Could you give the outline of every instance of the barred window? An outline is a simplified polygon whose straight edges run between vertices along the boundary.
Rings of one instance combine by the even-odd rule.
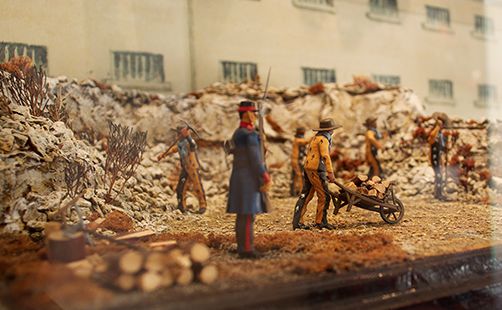
[[[496,101],[497,95],[496,91],[496,87],[495,85],[487,84],[479,84],[478,87],[478,97],[479,101],[486,103],[487,102],[492,102]]]
[[[450,15],[449,10],[445,8],[437,7],[426,5],[426,7],[427,23],[435,25],[447,26],[448,28],[450,25]]]
[[[374,14],[383,15],[390,15],[388,16],[397,15],[398,13],[398,7],[397,0],[370,0],[370,12]]]
[[[335,70],[333,69],[325,69],[313,68],[303,67],[304,84],[309,85],[310,85],[321,82],[322,83],[332,83],[336,82],[336,77]]]
[[[429,80],[429,93],[431,97],[445,99],[452,99],[453,97],[453,85],[452,81],[448,80]]]
[[[379,75],[375,74],[371,76],[375,82],[380,83],[386,85],[391,85],[396,86],[401,84],[400,77],[401,76],[393,75]]]
[[[221,61],[223,73],[223,77],[224,81],[229,82],[237,82],[235,83],[244,82],[250,80],[256,80],[257,72],[257,63],[245,62]]]
[[[475,28],[475,32],[480,34],[487,35],[493,34],[494,30],[494,24],[493,19],[489,18],[485,16],[477,15],[475,15],[475,20],[474,24]]]
[[[330,12],[334,12],[334,0],[293,0],[293,4],[299,7],[304,8],[318,10],[326,11]]]
[[[112,51],[113,57],[114,74],[115,80],[122,81],[136,81],[157,82],[161,83],[165,81],[164,66],[164,62],[163,55],[144,52],[114,51]]]
[[[47,47],[38,45],[31,45],[20,43],[4,42],[0,42],[0,63],[6,62],[12,58],[18,56],[26,56],[32,59],[34,64],[38,67],[42,67],[46,72],[48,68]]]

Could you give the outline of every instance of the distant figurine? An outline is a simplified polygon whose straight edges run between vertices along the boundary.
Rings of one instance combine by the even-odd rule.
[[[382,149],[382,144],[380,140],[382,139],[382,135],[378,130],[376,124],[377,119],[373,117],[368,117],[364,124],[367,129],[365,136],[365,157],[366,161],[370,168],[368,175],[369,177],[376,176],[382,177],[383,172],[381,166],[380,162],[377,157],[379,149]]]
[[[230,142],[230,152],[234,156],[228,196],[227,213],[237,213],[235,228],[238,254],[240,258],[257,258],[261,255],[256,252],[253,245],[254,235],[253,229],[254,225],[255,215],[266,212],[266,203],[263,193],[267,191],[271,184],[271,179],[265,167],[263,157],[260,150],[261,143],[258,132],[255,128],[256,114],[257,110],[254,102],[250,101],[242,101],[239,106],[240,126],[234,133]]]
[[[187,126],[178,126],[176,130],[178,134],[178,139],[171,147],[157,157],[159,161],[168,155],[178,152],[179,154],[181,166],[181,171],[176,189],[178,208],[181,212],[186,212],[186,195],[191,184],[193,192],[197,198],[199,203],[199,214],[205,213],[207,205],[204,191],[199,172],[199,163],[197,155],[197,145],[190,133],[191,129]]]
[[[315,227],[319,229],[325,228],[334,230],[334,226],[328,223],[327,218],[327,212],[331,199],[330,193],[328,189],[328,182],[335,182],[334,173],[332,163],[330,157],[330,148],[333,131],[341,126],[337,125],[333,119],[325,119],[320,121],[320,127],[312,130],[318,131],[314,138],[310,141],[308,146],[304,168],[303,186],[301,194],[295,206],[293,221],[293,229],[309,229],[309,226],[305,225],[303,219],[308,204],[316,192],[318,199],[315,223]]]
[[[292,171],[292,181],[290,189],[291,196],[297,196],[301,192],[303,185],[303,163],[305,155],[306,149],[306,144],[308,144],[309,140],[305,138],[305,127],[300,127],[296,129],[295,137],[292,146],[291,161]]]
[[[435,113],[431,116],[435,119],[435,124],[433,129],[430,132],[428,136],[428,143],[430,146],[430,158],[431,162],[434,172],[434,197],[439,200],[447,200],[446,196],[443,193],[444,182],[442,174],[443,174],[442,167],[442,158],[446,151],[447,144],[446,146],[447,141],[446,137],[443,132],[443,130],[447,124],[449,118],[443,113]]]

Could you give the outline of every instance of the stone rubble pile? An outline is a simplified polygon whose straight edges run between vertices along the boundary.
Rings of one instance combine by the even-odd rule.
[[[198,130],[199,157],[201,161],[203,183],[207,196],[224,195],[227,191],[232,158],[224,153],[222,146],[223,141],[230,138],[239,122],[237,108],[239,101],[245,98],[255,100],[261,98],[262,92],[257,83],[216,83],[199,91],[184,95],[167,96],[136,91],[125,91],[114,85],[110,86],[90,80],[80,82],[63,77],[48,80],[52,93],[59,86],[66,97],[66,105],[69,116],[66,124],[32,116],[17,105],[11,117],[3,115],[0,136],[2,184],[1,198],[3,215],[0,221],[6,231],[28,230],[37,233],[64,202],[65,188],[62,174],[65,160],[80,159],[92,163],[96,170],[93,188],[88,188],[79,204],[89,212],[106,213],[113,209],[119,209],[131,216],[139,226],[162,230],[162,227],[150,227],[158,216],[177,218],[196,215],[164,211],[176,209],[175,189],[179,171],[178,156],[174,155],[158,163],[156,157],[176,139],[172,128],[185,119]],[[396,183],[396,188],[403,195],[432,195],[433,173],[429,163],[429,146],[416,136],[418,117],[426,113],[418,98],[410,89],[396,88],[384,89],[366,94],[354,95],[335,84],[326,84],[314,93],[308,87],[290,88],[270,88],[264,105],[266,112],[265,130],[268,141],[267,163],[273,178],[272,197],[285,197],[289,195],[291,169],[289,163],[291,144],[296,127],[316,128],[321,118],[332,117],[344,127],[335,131],[333,142],[336,153],[333,158],[337,171],[337,177],[347,179],[368,172],[368,167],[363,164],[365,119],[376,115],[379,129],[393,133],[385,141],[379,156],[387,179]],[[110,120],[148,133],[148,145],[142,161],[135,174],[127,183],[123,192],[117,197],[115,205],[104,203],[105,186],[103,178],[104,153]],[[488,168],[488,153],[490,148],[492,165],[499,167],[500,156],[492,156],[502,150],[501,124],[491,124],[485,129],[459,129],[459,137],[449,155],[450,159],[462,145],[470,144],[475,166],[464,174],[467,179],[460,186],[451,178],[446,191],[455,198],[483,200],[486,195],[486,185],[490,179],[502,190],[502,171],[491,169],[492,178],[480,173]],[[460,127],[473,126],[472,122],[454,119],[454,125]],[[196,200],[189,197],[188,204],[195,208]],[[431,120],[421,125],[430,130]],[[309,130],[306,136],[311,136],[315,133]],[[492,141],[488,144],[488,131]]]

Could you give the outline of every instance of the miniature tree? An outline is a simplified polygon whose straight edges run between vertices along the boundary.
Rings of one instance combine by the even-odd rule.
[[[91,169],[87,162],[73,161],[68,162],[64,170],[64,177],[67,189],[67,194],[65,195],[73,198],[81,194],[85,187],[85,182],[87,174]]]
[[[137,167],[141,161],[146,145],[147,132],[135,131],[132,128],[118,124],[113,124],[113,122],[109,122],[109,127],[110,131],[108,139],[108,147],[106,151],[105,176],[109,181],[109,188],[106,197],[106,201],[112,201],[111,194],[115,183],[120,176],[124,179],[122,186],[117,194],[121,192],[129,178],[132,177]]]
[[[48,86],[45,72],[41,67],[37,68],[29,57],[24,56],[12,58],[9,62],[0,65],[0,90],[3,96],[10,98],[19,105],[28,107],[32,115],[39,116],[47,116],[46,112],[48,100]]]

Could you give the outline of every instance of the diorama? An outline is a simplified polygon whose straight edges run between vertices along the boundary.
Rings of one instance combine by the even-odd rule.
[[[413,88],[379,82],[367,75],[353,75],[352,81],[340,82],[320,81],[307,85],[283,87],[273,84],[276,65],[239,81],[220,81],[186,92],[159,92],[134,89],[97,78],[78,78],[50,75],[34,58],[20,52],[8,54],[8,47],[0,46],[0,146],[0,267],[0,304],[9,309],[86,309],[311,308],[396,308],[420,305],[446,308],[450,306],[497,308],[500,293],[502,200],[502,125],[497,120],[460,117],[441,111],[430,112]],[[483,296],[481,303],[471,296]]]

